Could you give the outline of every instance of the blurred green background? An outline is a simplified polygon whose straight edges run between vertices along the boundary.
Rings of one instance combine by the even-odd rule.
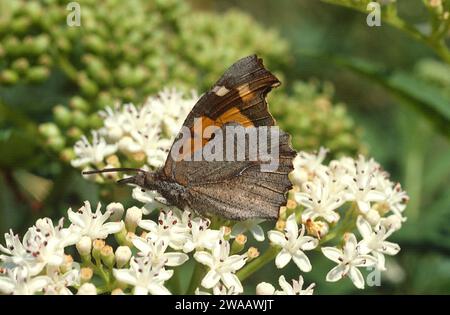
[[[379,161],[395,181],[401,182],[411,198],[405,214],[409,220],[392,238],[402,246],[400,254],[388,261],[388,270],[381,279],[382,286],[359,291],[347,280],[333,284],[323,281],[331,263],[319,257],[312,257],[314,271],[304,275],[306,283],[317,282],[316,293],[449,294],[450,290],[450,56],[449,49],[450,1],[443,0],[440,7],[433,7],[428,0],[382,1],[381,27],[369,27],[366,22],[366,1],[332,0],[259,0],[181,1],[175,0],[81,1],[81,27],[69,27],[66,23],[68,1],[49,0],[36,1],[0,0],[0,233],[12,228],[22,234],[38,217],[49,216],[56,218],[66,215],[67,207],[79,207],[83,200],[98,201],[122,200],[129,195],[129,190],[87,183],[68,163],[73,156],[72,146],[81,135],[102,124],[96,112],[116,101],[141,103],[148,96],[167,86],[205,91],[229,65],[241,57],[255,52],[264,58],[266,66],[282,78],[283,86],[270,94],[269,104],[280,125],[291,133],[296,149],[314,150],[322,146],[331,148],[331,156],[367,154]],[[275,283],[281,273],[271,264],[246,282],[252,288],[261,280]],[[298,269],[282,270],[289,278],[298,276]]]

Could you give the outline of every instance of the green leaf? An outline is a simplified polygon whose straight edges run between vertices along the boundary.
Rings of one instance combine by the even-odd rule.
[[[442,90],[403,71],[395,70],[388,70],[382,66],[361,59],[342,56],[334,56],[312,53],[308,53],[307,55],[345,68],[353,72],[363,76],[379,84],[401,99],[403,103],[408,105],[428,119],[439,132],[443,134],[446,138],[450,138],[450,101],[444,97]]]

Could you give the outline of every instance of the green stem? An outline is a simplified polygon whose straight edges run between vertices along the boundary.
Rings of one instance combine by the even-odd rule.
[[[187,294],[194,294],[196,289],[200,286],[202,280],[206,272],[206,270],[205,266],[199,263],[196,263],[191,279],[191,280],[188,287]]]
[[[237,272],[237,274],[238,278],[242,281],[244,280],[251,275],[261,268],[269,262],[274,260],[280,249],[274,246],[270,246],[264,254],[258,257],[250,262],[245,266]]]

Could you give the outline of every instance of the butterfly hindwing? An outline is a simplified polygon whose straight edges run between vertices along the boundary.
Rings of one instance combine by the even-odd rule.
[[[287,191],[291,189],[292,185],[288,178],[288,174],[293,170],[292,160],[295,156],[295,151],[289,146],[289,134],[281,132],[279,146],[278,166],[276,170],[263,171],[261,167],[262,161],[246,161],[228,162],[224,161],[200,162],[192,172],[187,188],[190,198],[192,208],[202,213],[210,213],[231,219],[238,220],[256,218],[277,219],[280,206],[286,205],[287,199]],[[199,168],[202,171],[196,172]],[[209,171],[211,175],[207,176]]]

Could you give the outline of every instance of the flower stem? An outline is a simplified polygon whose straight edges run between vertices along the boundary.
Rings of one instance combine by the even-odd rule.
[[[187,294],[194,294],[196,289],[200,286],[201,281],[203,278],[206,272],[206,270],[205,266],[199,263],[196,263],[191,279],[191,280],[188,287]]]
[[[237,273],[238,278],[242,281],[244,280],[269,262],[273,260],[276,256],[279,250],[278,248],[274,246],[270,246],[265,253],[252,261],[240,270]]]

